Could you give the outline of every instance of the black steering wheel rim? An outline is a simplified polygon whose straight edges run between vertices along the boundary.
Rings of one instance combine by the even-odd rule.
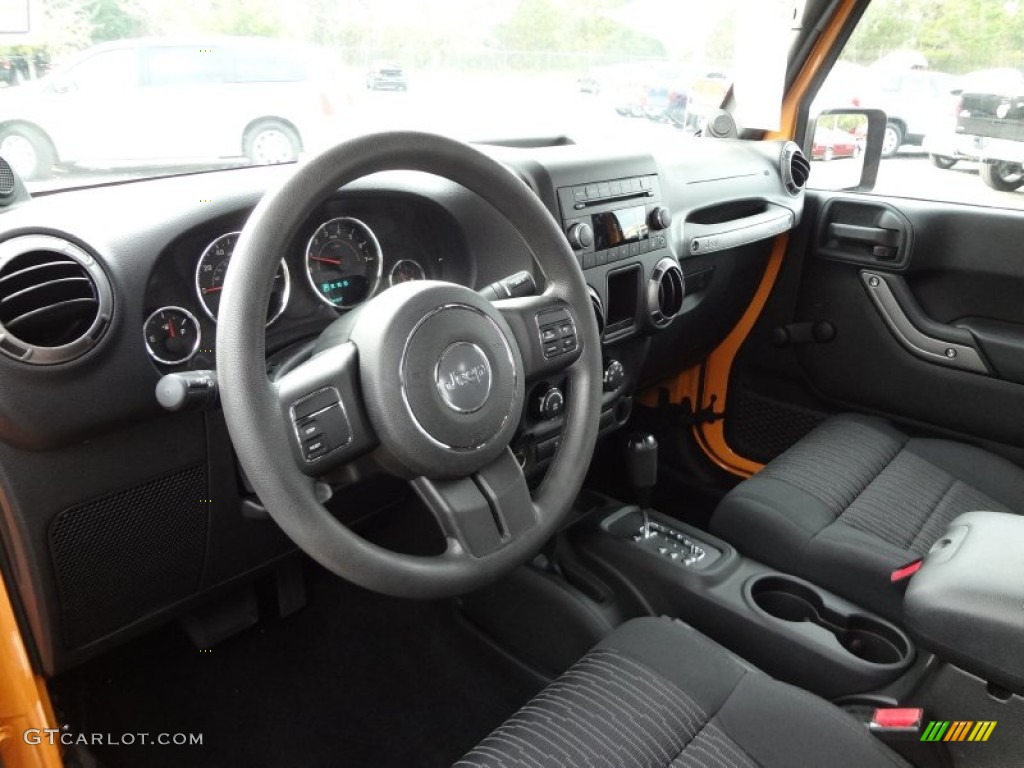
[[[391,132],[353,138],[301,164],[281,186],[267,194],[256,207],[240,235],[226,276],[217,331],[217,368],[225,419],[241,464],[269,513],[297,546],[339,576],[379,592],[404,597],[432,598],[459,594],[484,585],[533,555],[557,528],[581,487],[595,445],[600,407],[602,370],[599,336],[583,274],[552,215],[525,183],[501,164],[468,145],[436,135],[413,132]],[[314,480],[296,466],[286,420],[282,419],[279,393],[265,373],[265,310],[277,264],[311,213],[329,196],[348,183],[377,172],[409,169],[433,174],[462,185],[491,204],[519,232],[547,278],[543,299],[561,303],[570,310],[578,332],[579,354],[565,370],[568,391],[562,444],[544,481],[533,494],[534,523],[491,552],[478,557],[450,542],[445,554],[430,557],[401,554],[370,543],[337,520],[317,499]],[[516,328],[516,338],[523,344],[523,329]]]

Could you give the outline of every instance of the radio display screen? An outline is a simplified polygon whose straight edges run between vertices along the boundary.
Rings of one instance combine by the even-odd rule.
[[[648,237],[648,226],[646,222],[646,209],[644,205],[591,215],[594,234],[594,250],[601,250],[643,240]]]

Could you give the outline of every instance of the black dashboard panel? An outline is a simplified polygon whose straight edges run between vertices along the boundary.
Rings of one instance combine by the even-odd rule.
[[[125,183],[46,195],[0,213],[0,242],[28,233],[59,236],[85,249],[104,269],[113,287],[113,316],[103,336],[90,352],[63,365],[35,366],[0,355],[0,472],[4,571],[29,624],[43,671],[51,675],[188,608],[217,588],[267,567],[292,549],[273,522],[254,514],[219,410],[167,414],[154,399],[155,384],[166,371],[213,368],[216,325],[203,311],[195,285],[198,260],[212,240],[239,229],[265,192],[287,178],[292,169],[281,165]],[[561,224],[582,220],[566,192],[605,184],[610,197],[594,199],[597,212],[642,208],[647,223],[658,206],[670,217],[651,224],[643,250],[640,214],[599,220],[630,223],[628,239],[602,239],[604,259],[587,244],[575,250],[597,305],[612,318],[603,348],[606,365],[620,363],[604,394],[603,433],[626,423],[633,393],[700,360],[724,338],[748,303],[763,272],[774,229],[740,247],[694,253],[692,240],[739,228],[769,210],[799,221],[804,195],[788,193],[782,176],[783,144],[683,140],[637,153],[565,145],[535,148],[482,147],[525,180]],[[344,215],[365,222],[379,239],[385,276],[399,261],[414,260],[428,277],[480,288],[519,271],[530,271],[540,287],[545,283],[524,243],[500,212],[453,182],[413,172],[394,172],[366,178],[324,199],[282,256],[291,275],[290,295],[280,317],[266,329],[269,355],[303,345],[345,312],[320,301],[305,276],[304,252],[311,235],[322,222]],[[561,381],[528,381],[528,400],[514,448],[529,475],[537,478],[558,446],[562,414],[546,409]],[[156,363],[147,352],[142,325],[156,309],[179,306],[196,318],[202,336],[195,355],[177,367]],[[659,285],[655,279],[669,268],[681,270],[680,280]],[[676,302],[672,313],[658,317],[650,309],[663,300]],[[152,531],[193,546],[160,547]],[[640,178],[648,178],[652,194],[623,201],[614,197],[644,192]]]

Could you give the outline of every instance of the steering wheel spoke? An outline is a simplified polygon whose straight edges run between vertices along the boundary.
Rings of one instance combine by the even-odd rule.
[[[536,296],[506,299],[493,302],[513,331],[521,354],[528,378],[537,378],[562,371],[575,363],[582,353],[583,337],[573,311],[568,302],[549,293]]]
[[[358,354],[355,344],[348,342],[328,348],[288,373],[276,382],[276,392],[289,435],[293,456],[301,471],[310,476],[319,476],[372,450],[377,444],[377,439],[366,416],[357,385],[358,377]]]
[[[538,516],[524,476],[511,451],[507,449],[496,460],[472,476],[453,480],[437,480],[421,477],[412,481],[413,488],[435,517],[449,542],[456,542],[460,555],[480,558],[492,554],[531,529],[537,522]]]

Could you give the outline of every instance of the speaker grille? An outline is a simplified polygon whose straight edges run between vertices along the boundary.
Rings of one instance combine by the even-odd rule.
[[[7,197],[14,193],[16,185],[15,181],[15,177],[12,169],[8,162],[0,157],[0,197]]]
[[[182,471],[59,512],[50,527],[49,536],[64,622],[64,637],[71,648],[102,637],[146,615],[193,594],[199,587],[205,555],[208,521],[206,465],[199,464]]]

